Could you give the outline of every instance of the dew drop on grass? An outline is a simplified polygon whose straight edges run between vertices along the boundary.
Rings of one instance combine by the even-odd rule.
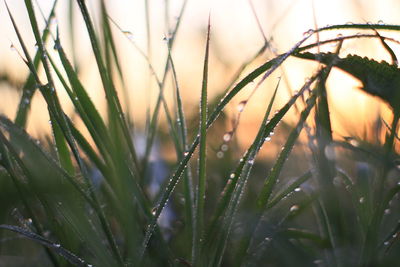
[[[134,38],[134,36],[132,32],[128,31],[123,31],[123,33],[128,39],[132,41]]]
[[[317,265],[319,265],[323,263],[324,262],[320,259],[316,259],[318,260],[314,260],[313,263]]]
[[[298,187],[293,190],[296,192],[300,192],[302,190],[300,189],[302,188]]]
[[[233,133],[232,132],[228,132],[224,134],[223,139],[225,142],[229,142],[231,140]]]
[[[156,215],[157,207],[158,206],[154,207],[151,211],[152,215],[155,216]]]
[[[299,210],[299,206],[297,205],[293,205],[292,207],[291,205],[290,212],[295,212]]]
[[[30,102],[29,98],[24,98],[23,101],[24,104],[29,104]]]
[[[247,105],[247,100],[244,100],[240,102],[237,107],[238,112],[242,112],[244,110],[246,103]]]
[[[385,215],[389,215],[391,213],[390,209],[385,209],[384,212]]]
[[[56,243],[54,244],[53,245],[53,246],[58,248],[62,246],[61,245],[57,243]]]
[[[250,159],[249,161],[248,159],[248,164],[253,165],[254,163],[254,159]]]
[[[16,51],[16,49],[14,45],[12,43],[10,46],[10,50],[12,51]]]
[[[362,196],[359,200],[359,204],[360,202],[361,204],[365,202],[365,198],[363,197]]]
[[[385,241],[384,244],[386,246],[390,245],[389,244],[389,241]]]
[[[185,151],[183,155],[186,157],[186,156],[190,153],[186,151],[186,153]]]
[[[222,151],[218,151],[220,152],[217,152],[216,156],[218,157],[216,158],[223,158],[224,154]]]
[[[306,36],[311,34],[315,31],[312,29],[310,29],[302,34],[305,36]]]
[[[232,179],[235,177],[235,173],[231,173],[229,178]]]
[[[378,20],[377,24],[382,25],[386,24],[384,23],[383,20]]]
[[[336,175],[333,179],[333,184],[337,187],[339,187],[341,184],[341,179],[342,181],[341,177],[337,176]]]
[[[335,151],[333,146],[331,145],[327,145],[324,150],[324,153],[327,159],[330,160],[334,160],[335,158]]]
[[[228,150],[228,145],[224,144],[222,145],[221,146],[221,151],[225,152],[226,151]]]

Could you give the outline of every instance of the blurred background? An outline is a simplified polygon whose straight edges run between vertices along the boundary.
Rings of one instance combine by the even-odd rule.
[[[186,114],[193,117],[197,115],[201,84],[207,21],[209,14],[211,18],[211,50],[209,78],[209,103],[228,88],[238,70],[244,63],[253,58],[267,42],[267,49],[243,71],[241,77],[277,54],[285,52],[298,42],[309,29],[335,24],[372,22],[376,23],[399,24],[400,2],[393,0],[376,1],[372,0],[215,0],[194,1],[188,0],[172,54]],[[152,110],[159,92],[154,76],[162,79],[168,50],[166,41],[175,25],[184,1],[178,0],[116,0],[106,1],[113,32],[124,75],[119,85],[120,95],[125,108],[138,128],[144,128],[147,110]],[[381,115],[389,121],[390,115],[385,104],[357,90],[361,83],[342,72],[334,70],[328,82],[328,92],[336,138],[365,134],[365,130]],[[69,58],[79,70],[80,77],[100,111],[104,111],[105,98],[84,23],[75,1],[59,1],[52,27],[53,34],[59,29],[61,41],[67,51]],[[237,140],[240,147],[248,145],[254,136],[265,108],[277,83],[277,78],[282,77],[275,109],[279,108],[304,82],[316,69],[316,64],[297,59],[290,59],[254,93],[242,115],[237,132]],[[28,74],[28,69],[16,51],[21,51],[20,47],[3,2],[0,5],[0,85],[1,113],[14,120],[21,92],[21,87]],[[390,57],[377,40],[356,39],[344,42],[340,55],[355,53],[377,59],[390,61]],[[33,101],[27,128],[29,133],[36,137],[50,133],[46,104],[37,91]],[[32,56],[35,51],[35,43],[23,0],[7,1]],[[232,122],[238,115],[237,105],[248,97],[254,88],[248,87],[226,108],[226,132],[232,128]],[[37,11],[46,17],[53,4],[53,0],[36,0]],[[74,109],[61,86],[58,93],[68,114],[73,118]],[[173,82],[168,76],[164,96],[173,105]],[[99,1],[86,1],[94,19],[99,18]],[[319,35],[321,41],[351,31],[332,31]],[[286,116],[286,122],[292,124],[297,120],[296,116]],[[333,51],[336,46],[326,45],[320,50]],[[154,68],[155,76],[149,69],[148,59]],[[391,45],[392,49],[398,54],[398,46]],[[385,32],[381,35],[392,36],[391,32]],[[50,41],[48,52],[53,53]],[[316,42],[314,35],[309,42]],[[44,27],[44,19],[39,19]]]

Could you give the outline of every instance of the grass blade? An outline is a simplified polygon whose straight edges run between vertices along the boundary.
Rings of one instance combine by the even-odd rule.
[[[195,207],[196,209],[193,234],[192,261],[195,266],[199,266],[199,260],[200,250],[203,243],[203,238],[204,212],[205,197],[206,175],[206,162],[207,154],[206,156],[207,124],[207,94],[208,72],[209,49],[210,39],[210,17],[209,17],[207,34],[205,55],[204,62],[203,77],[201,94],[200,107],[200,115],[199,138],[199,156],[198,177],[198,181],[196,199],[196,203]]]
[[[83,260],[71,252],[61,246],[60,244],[54,243],[47,239],[37,234],[17,226],[10,225],[6,225],[2,224],[0,228],[15,232],[26,237],[27,238],[32,240],[48,248],[49,248],[59,255],[65,258],[67,261],[76,266],[80,266],[84,267],[91,266],[88,264]]]

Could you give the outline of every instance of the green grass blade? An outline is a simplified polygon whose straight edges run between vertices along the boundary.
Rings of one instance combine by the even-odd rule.
[[[306,173],[299,177],[292,183],[280,193],[275,196],[272,200],[268,202],[266,209],[269,209],[273,207],[280,202],[280,201],[288,196],[295,191],[296,187],[297,188],[305,182],[312,177],[312,175],[311,171],[306,172]]]
[[[180,138],[180,146],[176,147],[178,161],[182,160],[183,155],[184,151],[188,150],[187,130],[186,119],[184,112],[182,100],[176,71],[173,59],[172,58],[171,51],[172,50],[168,49],[168,55],[171,67],[175,88],[176,118],[176,122],[178,134]],[[185,221],[187,226],[186,230],[189,242],[192,243],[193,232],[194,226],[193,224],[195,220],[193,217],[194,213],[193,211],[194,203],[193,201],[194,197],[191,169],[189,165],[183,174],[184,184],[184,188],[183,192],[185,201]]]
[[[80,9],[89,35],[93,51],[101,78],[105,92],[108,106],[110,110],[112,118],[108,118],[117,124],[120,128],[129,151],[130,155],[130,159],[132,162],[134,171],[136,178],[138,178],[139,170],[139,166],[136,151],[131,138],[128,127],[126,123],[124,115],[113,83],[111,77],[109,77],[107,68],[105,67],[99,44],[93,25],[92,21],[87,8],[86,4],[84,0],[77,0]]]
[[[33,95],[37,88],[34,75],[30,72],[28,77],[22,89],[23,91],[17,111],[15,119],[16,124],[22,127],[26,127],[27,116],[30,106]],[[52,20],[55,16],[55,9],[59,0],[55,0],[53,4],[52,8],[50,12],[41,38],[43,43],[47,43],[46,42],[49,36],[49,28]],[[36,70],[39,67],[41,55],[39,49],[35,55],[33,61],[33,65]]]
[[[212,113],[210,113],[207,123],[207,127],[208,129],[221,113],[222,111],[235,95],[239,93],[244,87],[252,82],[252,81],[265,72],[263,79],[266,79],[273,71],[277,69],[279,65],[293,53],[302,43],[308,39],[309,35],[308,35],[299,42],[290,50],[286,53],[278,56],[275,58],[265,63],[253,71],[245,77],[228,93],[225,96],[218,104]],[[196,137],[189,149],[185,153],[185,155],[176,168],[168,184],[155,209],[154,216],[147,229],[141,250],[139,254],[142,257],[147,247],[149,241],[156,226],[157,220],[166,204],[186,167],[190,159],[191,159],[196,148],[199,143],[199,138]]]
[[[193,236],[192,259],[194,266],[199,266],[200,259],[199,258],[200,252],[203,242],[204,213],[206,178],[206,160],[207,156],[206,152],[207,140],[207,103],[208,68],[210,37],[210,18],[209,16],[208,26],[204,64],[202,85],[200,107],[199,146],[199,154],[198,179],[196,199],[196,206],[195,204],[196,211],[194,217],[195,221],[194,222]]]
[[[62,247],[60,244],[54,243],[47,239],[37,234],[17,226],[10,225],[6,225],[2,224],[0,228],[15,232],[26,237],[27,238],[32,240],[48,248],[49,248],[59,255],[65,258],[69,262],[74,265],[77,266],[87,267],[88,265],[86,262],[68,250]]]

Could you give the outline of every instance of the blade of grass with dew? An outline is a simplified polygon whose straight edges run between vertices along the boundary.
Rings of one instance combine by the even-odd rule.
[[[212,113],[211,112],[207,124],[207,128],[209,128],[217,118],[225,107],[237,93],[256,78],[267,71],[263,77],[265,79],[281,64],[304,42],[312,35],[307,35],[291,49],[287,53],[280,55],[257,68],[245,77],[228,93],[225,96],[218,104]],[[176,168],[170,180],[168,185],[159,201],[155,209],[154,216],[147,228],[140,252],[138,257],[142,258],[154,230],[156,226],[157,220],[171,195],[182,174],[186,168],[189,161],[192,157],[195,150],[199,142],[199,138],[196,137],[189,149],[186,151],[184,156]]]
[[[327,235],[334,250],[336,249],[345,237],[343,226],[341,210],[335,186],[334,187],[333,180],[336,175],[336,170],[334,158],[334,151],[332,145],[332,129],[331,125],[330,114],[327,97],[326,82],[332,68],[336,64],[334,59],[327,67],[320,72],[321,75],[317,84],[317,102],[315,116],[314,120],[315,120],[317,146],[315,154],[315,162],[318,172],[318,180],[321,191],[321,206],[325,210],[326,218],[320,221],[327,223],[325,227],[328,231]],[[343,259],[338,255],[334,255],[338,265],[341,266]],[[334,54],[338,55],[342,46],[342,42],[339,43]]]
[[[85,240],[87,244],[88,248],[94,248],[96,257],[105,263],[112,264],[111,255],[107,252],[106,247],[97,245],[102,241],[93,231],[86,218],[83,214],[86,212],[84,206],[81,202],[87,203],[94,207],[93,202],[81,188],[81,186],[62,169],[48,156],[41,150],[37,143],[33,140],[23,131],[7,119],[1,117],[0,123],[1,127],[8,133],[13,136],[10,144],[3,136],[1,139],[2,143],[7,146],[8,151],[12,154],[29,185],[27,192],[31,193],[36,196],[45,209],[48,217],[53,219],[46,220],[46,228],[51,230],[56,237],[71,247],[75,247],[79,239]],[[74,235],[71,231],[75,224],[80,226],[76,229],[81,231],[79,235]],[[54,218],[60,218],[61,215],[65,221],[62,228],[59,224],[59,220],[54,220]],[[24,157],[19,159],[18,153],[23,153]],[[53,179],[46,179],[49,177]],[[71,221],[76,223],[70,223]]]
[[[44,68],[47,80],[52,90],[54,90],[54,84],[49,66],[47,59],[47,53],[45,49],[44,44],[41,38],[35,14],[31,0],[25,0],[25,6],[29,15],[29,19],[33,33],[35,37],[39,52],[40,52],[42,64]],[[55,124],[54,118],[50,113],[50,120],[54,136],[55,144],[57,148],[57,152],[60,162],[64,168],[68,171],[72,173],[74,169],[72,163],[69,151],[67,147],[66,140],[64,136],[60,131],[59,125]],[[17,30],[14,19],[12,18],[14,28],[17,32]],[[10,18],[12,14],[9,12]],[[20,39],[20,43],[23,38]]]
[[[231,174],[223,191],[221,199],[220,199],[215,212],[211,221],[206,237],[210,237],[207,241],[212,241],[211,237],[216,235],[215,234],[218,230],[217,225],[220,218],[226,210],[229,202],[235,189],[239,179],[243,172],[243,169],[245,165],[250,159],[251,154],[258,151],[263,143],[261,140],[265,140],[265,135],[269,135],[273,128],[270,132],[266,132],[265,130],[272,106],[275,100],[278,88],[279,88],[280,80],[279,80],[274,92],[269,103],[262,122],[258,133],[254,141],[243,157],[240,159],[239,163],[234,172]]]
[[[289,228],[280,232],[280,234],[282,234],[286,236],[286,238],[301,239],[307,240],[315,244],[319,247],[321,248],[325,248],[329,247],[329,241],[314,233],[306,230],[300,229]]]
[[[108,17],[106,6],[104,0],[101,0],[101,12],[103,40],[105,47],[105,53],[106,65],[109,66],[109,77],[112,77],[113,70],[111,67],[113,66],[112,62],[114,63],[121,83],[123,98],[127,116],[128,116],[128,123],[132,124],[132,120],[129,119],[131,114],[130,109],[129,99],[129,95],[124,81],[124,77],[122,69],[118,55],[118,51],[115,44],[113,33],[111,29]]]
[[[157,101],[152,114],[151,113],[151,118],[148,129],[144,159],[143,160],[143,173],[146,173],[147,165],[149,161],[148,161],[154,141],[158,126],[158,118],[161,106],[165,104],[164,95],[164,89],[167,78],[170,68],[169,59],[167,58],[164,68],[163,77],[159,85],[159,91]],[[188,1],[185,0],[182,4],[174,29],[172,32],[171,36],[167,36],[166,38],[168,49],[172,51],[179,28]],[[164,106],[164,111],[167,112],[167,110]],[[149,63],[150,68],[150,60]]]
[[[112,250],[117,260],[122,264],[122,260],[121,258],[106,219],[91,185],[91,181],[83,161],[80,156],[65,118],[65,115],[62,110],[55,91],[53,82],[48,64],[45,50],[39,34],[37,23],[31,1],[27,0],[25,2],[28,12],[33,32],[41,53],[42,61],[48,81],[48,84],[39,86],[40,89],[48,105],[49,112],[54,116],[62,129],[66,139],[77,161],[90,192],[95,204],[95,209],[104,231],[110,244]],[[27,60],[26,62],[33,74],[35,71],[25,46],[14,21],[12,17],[11,17],[22,47],[23,47]],[[36,74],[35,77],[37,84],[41,84],[41,83]]]
[[[276,126],[283,118],[286,113],[295,102],[298,97],[303,94],[306,89],[309,88],[313,81],[314,81],[315,77],[311,79],[310,79],[302,88],[298,94],[294,95],[284,107],[277,112],[273,118],[268,122],[264,124],[265,126],[264,135],[262,135],[263,139],[262,138],[263,142],[270,134],[274,129]],[[247,250],[247,248],[251,239],[250,240],[251,236],[250,234],[248,237],[243,240],[242,239],[241,245],[239,249],[239,253],[235,254],[237,255],[237,261],[235,261],[239,264],[242,260]],[[250,225],[249,225],[245,227],[250,231],[250,233],[254,231],[255,224],[254,227]],[[261,215],[256,214],[256,218],[257,218]],[[221,256],[218,257],[220,257],[220,261],[222,260]],[[261,142],[260,146],[263,143]],[[293,143],[294,145],[294,141],[293,139]]]
[[[285,162],[289,156],[292,149],[303,127],[305,122],[308,117],[311,110],[314,106],[316,98],[314,91],[312,91],[310,96],[306,103],[307,105],[300,115],[300,118],[297,124],[291,132],[287,139],[285,144],[277,159],[270,172],[266,178],[263,186],[257,200],[257,209],[255,217],[255,221],[254,225],[249,226],[248,229],[250,229],[250,235],[243,241],[238,254],[236,255],[240,255],[237,259],[237,266],[243,263],[246,257],[246,253],[249,247],[254,236],[255,231],[261,220],[262,215],[264,214],[267,208],[267,205],[278,178]],[[305,88],[309,88],[311,84],[309,80]],[[315,80],[316,76],[313,77],[312,82]]]
[[[40,89],[45,99],[48,104],[49,112],[53,114],[56,117],[57,121],[63,129],[63,131],[66,135],[68,143],[71,147],[74,154],[86,180],[87,185],[91,183],[87,175],[86,168],[83,163],[76,148],[69,129],[65,122],[65,118],[58,101],[52,86],[48,84],[44,86],[40,86]],[[41,56],[42,61],[46,67],[46,74],[52,82],[51,76],[44,53],[44,48],[43,44],[40,39],[36,22],[34,19],[34,15],[32,5],[28,0],[26,3],[30,16],[30,19],[36,40],[39,44],[40,51],[42,51]],[[32,75],[34,76],[37,84],[40,84],[40,81],[37,75],[31,59],[21,36],[13,18],[10,12],[9,12],[12,23],[16,32],[22,48],[24,52],[26,58],[25,62],[31,71]],[[101,222],[103,230],[104,230],[109,241],[113,244],[112,234],[108,227],[107,223],[96,198],[93,191],[89,185],[92,198],[94,199],[95,206],[94,207]],[[114,253],[117,251],[115,246],[111,245],[112,248],[114,248]]]
[[[204,224],[204,209],[206,194],[205,195],[206,183],[206,162],[207,154],[206,153],[207,139],[207,99],[208,71],[210,36],[210,17],[209,15],[206,43],[206,47],[204,61],[201,95],[200,104],[200,114],[199,137],[199,151],[198,174],[198,179],[196,196],[194,221],[192,253],[192,262],[194,266],[200,266],[200,251],[203,244]]]
[[[223,193],[222,198],[217,208],[208,233],[209,240],[207,240],[209,243],[208,247],[211,252],[203,252],[212,255],[208,261],[208,263],[212,266],[221,264],[222,259],[230,232],[236,211],[242,196],[256,156],[263,144],[267,141],[278,121],[274,124],[270,125],[268,120],[280,83],[280,78],[276,87],[265,114],[259,130],[256,137],[248,150],[242,158],[238,166],[229,179]],[[216,228],[219,217],[225,212],[225,216],[220,219],[222,226]]]
[[[280,202],[282,200],[287,197],[294,192],[296,188],[297,188],[313,176],[311,171],[307,171],[306,173],[299,177],[292,183],[287,187],[280,193],[279,193],[274,197],[273,197],[271,201],[269,201],[267,205],[266,210],[270,209]]]
[[[93,24],[86,5],[85,1],[81,0],[77,0],[80,9],[90,38],[92,48],[96,61],[99,72],[103,85],[104,90],[106,95],[107,103],[110,110],[112,117],[108,120],[114,121],[120,128],[129,151],[130,155],[130,159],[135,176],[138,180],[140,171],[136,151],[128,129],[122,109],[117,94],[116,90],[112,81],[108,74],[107,68],[105,67],[98,40],[94,29]]]
[[[15,165],[12,161],[11,157],[8,152],[4,143],[5,138],[0,131],[0,154],[2,155],[2,159],[1,164],[6,170],[9,174],[15,187],[28,215],[28,218],[31,218],[32,224],[40,236],[43,234],[43,230],[29,200],[28,201],[29,197],[27,193],[24,189],[24,185],[20,181],[22,180],[18,177],[18,173],[16,172]],[[59,266],[58,260],[55,256],[52,251],[45,247],[46,254],[54,266]]]
[[[54,243],[44,237],[17,226],[10,225],[6,225],[2,224],[0,228],[15,232],[42,245],[49,248],[59,255],[63,257],[67,260],[72,264],[76,266],[80,266],[85,267],[89,266],[85,261],[78,257],[74,254],[61,246],[59,245],[61,244]]]
[[[176,117],[178,133],[180,137],[181,148],[176,150],[177,152],[177,157],[178,161],[182,160],[185,151],[187,151],[189,147],[188,146],[187,133],[186,118],[184,112],[177,75],[173,59],[171,53],[170,47],[168,45],[168,54],[172,72],[172,76],[174,81],[175,88],[176,106]],[[183,172],[184,186],[185,211],[185,219],[187,227],[186,230],[188,242],[192,243],[193,232],[194,226],[194,212],[193,214],[194,201],[193,203],[194,195],[191,170],[190,163],[188,163],[188,168]]]
[[[23,92],[20,101],[16,114],[15,121],[18,125],[25,128],[27,120],[27,117],[29,110],[32,98],[37,88],[35,82],[35,78],[33,74],[29,73],[28,77],[22,89]],[[55,16],[55,9],[59,0],[55,0],[53,4],[52,8],[49,14],[46,25],[43,31],[42,38],[43,43],[46,43],[49,36],[49,28],[51,25],[51,21]],[[38,49],[33,60],[33,65],[36,70],[39,67],[41,55]]]

